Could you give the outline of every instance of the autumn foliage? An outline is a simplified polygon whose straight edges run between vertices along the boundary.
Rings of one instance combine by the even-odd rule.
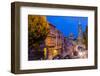
[[[28,18],[28,36],[29,40],[28,38],[29,42],[29,48],[36,48],[37,47],[38,48],[40,44],[42,44],[45,39],[47,36],[49,32],[49,26],[47,20],[46,22],[46,17],[44,16],[39,16],[29,15]]]
[[[28,15],[28,39],[29,37],[28,41],[29,39],[28,44],[29,48],[37,48],[35,47],[39,48],[40,44],[42,44],[45,39],[47,36],[49,32],[49,25],[47,21],[46,22],[46,17],[44,16],[38,16],[32,15]]]

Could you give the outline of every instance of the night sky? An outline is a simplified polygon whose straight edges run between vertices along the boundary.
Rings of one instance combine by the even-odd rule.
[[[45,16],[47,17],[47,21],[55,26],[56,26],[57,29],[61,32],[62,32],[65,37],[68,37],[70,33],[73,33],[74,34],[74,38],[76,38],[78,35],[78,24],[81,23],[82,27],[82,31],[85,31],[86,27],[88,23],[88,17],[84,17],[70,16]]]

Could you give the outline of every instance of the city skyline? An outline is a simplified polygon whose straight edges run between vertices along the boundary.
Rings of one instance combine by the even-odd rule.
[[[54,27],[55,25],[57,29],[61,32],[62,32],[65,37],[67,37],[71,34],[69,33],[73,33],[75,39],[76,38],[78,37],[78,25],[81,24],[83,33],[86,29],[87,24],[88,26],[88,17],[83,17],[69,16],[46,16],[48,22],[54,25]]]

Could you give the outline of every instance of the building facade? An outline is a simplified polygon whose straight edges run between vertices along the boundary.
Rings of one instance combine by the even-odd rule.
[[[46,54],[47,57],[46,58],[51,60],[58,55],[61,55],[64,47],[64,38],[62,34],[59,30],[57,30],[55,26],[49,23],[50,32],[49,33],[46,39],[45,40],[46,47],[47,51],[47,56]]]

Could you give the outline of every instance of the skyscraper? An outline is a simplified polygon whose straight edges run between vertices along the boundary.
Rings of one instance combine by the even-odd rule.
[[[78,24],[78,43],[81,44],[82,44],[83,40],[83,37],[82,26],[80,22]]]

